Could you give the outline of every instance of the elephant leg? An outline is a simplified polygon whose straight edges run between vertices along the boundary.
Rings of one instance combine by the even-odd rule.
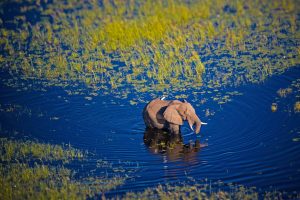
[[[172,124],[170,123],[168,128],[171,133],[176,134],[180,134],[180,126],[176,124]]]

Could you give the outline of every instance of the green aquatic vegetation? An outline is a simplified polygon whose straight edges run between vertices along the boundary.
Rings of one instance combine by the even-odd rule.
[[[2,199],[31,199],[54,198],[59,198],[63,199],[68,198],[74,198],[81,199],[85,198],[84,190],[80,188],[80,187],[76,182],[72,183],[69,179],[70,175],[70,170],[62,168],[50,168],[45,165],[36,165],[30,168],[28,164],[11,164],[7,166],[0,164],[1,178],[1,184],[0,195]],[[74,193],[70,192],[74,190]]]
[[[93,175],[92,170],[88,175],[75,178],[76,170],[68,168],[66,164],[75,160],[81,162],[81,167],[85,167],[85,160],[91,156],[88,152],[83,152],[68,145],[53,145],[30,141],[15,140],[4,138],[0,138],[0,199],[82,199],[91,198],[95,196],[108,191],[124,183],[125,178],[120,175],[128,172],[119,167],[119,171],[110,177]],[[104,168],[113,170],[114,166],[106,161],[102,161],[108,164],[99,166],[101,165],[94,166],[98,169]]]
[[[276,112],[278,108],[278,104],[276,103],[272,103],[271,107],[271,111],[274,112]]]
[[[39,3],[31,2],[27,5],[22,1],[13,1],[19,4],[23,4],[13,23],[18,29],[12,29],[5,26],[8,22],[4,21],[0,29],[1,67],[15,75],[24,78],[47,80],[51,85],[63,85],[69,82],[78,81],[86,84],[88,88],[92,88],[92,92],[101,90],[101,93],[114,93],[121,98],[126,98],[127,94],[118,91],[126,91],[125,87],[131,87],[137,96],[144,92],[165,93],[172,93],[181,92],[188,87],[194,90],[202,88],[217,88],[230,85],[238,85],[249,82],[258,83],[275,74],[284,72],[287,68],[299,65],[299,48],[296,43],[299,34],[298,19],[299,6],[294,0],[262,1],[233,1],[215,0],[211,1],[201,0],[190,1],[176,0],[152,1],[148,0],[140,1],[131,0],[125,1],[103,1],[102,6],[96,2],[68,1],[63,3],[56,1],[46,2],[42,9]],[[41,15],[41,19],[35,22],[31,22],[22,16],[31,10]]]
[[[229,190],[224,191],[220,190],[215,190],[213,185],[207,184],[203,184],[196,183],[192,184],[182,184],[177,186],[169,185],[159,185],[156,187],[148,188],[141,192],[129,192],[124,195],[121,199],[206,199],[266,199],[282,199],[280,198],[289,199],[293,199],[299,197],[299,193],[289,194],[284,192],[276,191],[271,191],[264,193],[266,194],[259,195],[256,188],[248,188],[242,185],[238,186],[228,184]]]
[[[299,101],[300,95],[300,79],[297,79],[293,81],[292,82],[287,88],[281,88],[277,90],[277,95],[282,98],[286,98],[289,100],[290,100],[288,104],[283,105],[285,111],[291,112],[293,111],[296,113],[300,112],[300,105]],[[282,99],[275,98],[277,99],[276,105],[276,111],[277,109],[277,105],[281,103]],[[290,101],[294,103],[291,105]],[[273,112],[273,109],[272,110]]]
[[[15,115],[17,117],[22,117],[20,116],[27,117],[33,117],[31,116],[38,117],[42,117],[46,115],[45,113],[39,110],[34,111],[26,106],[23,106],[19,104],[1,104],[0,102],[0,112],[2,112],[2,114],[9,115]],[[24,89],[25,91],[25,88]]]
[[[83,178],[79,180],[74,179],[73,176],[74,171],[61,166],[51,167],[44,165],[35,164],[32,168],[30,165],[22,163],[12,163],[8,165],[0,164],[0,195],[1,199],[85,199],[88,197],[93,197],[98,194],[108,191],[124,183],[124,178],[116,177],[109,179],[94,177]]]
[[[285,97],[290,94],[292,93],[292,88],[282,88],[284,89],[280,88],[277,92],[277,94],[281,97]]]
[[[205,110],[205,116],[207,117],[212,116],[216,113],[208,108]]]
[[[55,145],[45,144],[40,143],[31,141],[25,141],[23,142],[10,140],[5,138],[0,138],[1,154],[1,161],[6,161],[11,163],[12,159],[16,160],[37,159],[47,161],[57,161],[59,160],[64,162],[68,162],[74,159],[83,159],[87,153],[78,150],[69,145],[68,144],[65,148],[59,145]]]
[[[293,138],[293,142],[299,142],[300,140],[300,138]]]
[[[21,109],[21,105],[15,104],[3,105],[5,104],[0,104],[0,111],[3,112],[15,112],[20,109]]]

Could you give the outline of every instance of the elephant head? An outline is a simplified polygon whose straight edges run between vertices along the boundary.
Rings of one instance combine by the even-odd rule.
[[[207,123],[203,123],[196,114],[195,110],[192,106],[191,104],[184,100],[184,102],[176,101],[172,102],[166,109],[163,114],[164,118],[170,123],[178,125],[183,125],[183,121],[187,120],[190,127],[196,134],[200,132],[201,124],[205,124]],[[195,126],[195,131],[193,128],[194,124]]]

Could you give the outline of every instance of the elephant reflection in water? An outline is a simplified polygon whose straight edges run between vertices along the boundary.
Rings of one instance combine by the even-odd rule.
[[[166,154],[167,158],[170,160],[175,160],[179,158],[183,158],[184,160],[188,162],[194,159],[201,148],[206,146],[208,145],[202,144],[201,145],[199,140],[196,140],[195,143],[184,144],[183,139],[181,134],[169,134],[169,133],[162,130],[156,129],[152,129],[148,128],[145,130],[144,137],[144,142],[151,152],[155,154]]]

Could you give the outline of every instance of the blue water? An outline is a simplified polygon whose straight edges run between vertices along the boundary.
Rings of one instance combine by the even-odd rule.
[[[147,187],[155,186],[159,183],[172,183],[194,179],[200,182],[221,182],[254,186],[263,190],[272,189],[288,191],[300,191],[300,142],[292,141],[296,136],[300,137],[300,114],[293,111],[293,106],[298,97],[292,96],[285,98],[278,98],[276,91],[280,88],[288,87],[293,81],[300,77],[300,68],[294,68],[282,75],[274,76],[260,84],[248,84],[234,88],[223,88],[223,91],[234,89],[244,94],[240,96],[234,96],[232,101],[222,105],[217,104],[210,100],[201,107],[194,106],[201,120],[209,124],[202,127],[200,135],[190,135],[190,131],[186,123],[182,128],[182,139],[185,144],[200,142],[204,147],[191,149],[177,145],[174,150],[152,148],[144,139],[145,128],[141,113],[145,104],[129,105],[129,99],[118,99],[111,95],[104,95],[93,96],[92,100],[85,99],[85,95],[68,95],[61,87],[48,87],[47,91],[23,90],[6,86],[2,80],[0,84],[0,102],[1,106],[0,119],[1,137],[6,136],[18,138],[34,138],[40,141],[55,144],[69,143],[74,147],[93,152],[96,159],[89,162],[94,165],[97,159],[104,159],[112,163],[118,163],[128,170],[134,168],[134,173],[130,174],[131,178],[126,181],[124,185],[111,192],[112,195],[123,192],[135,190],[141,190]],[[204,105],[215,111],[215,115],[206,117]],[[270,107],[273,102],[278,102],[278,112],[271,112]],[[3,109],[11,107],[11,105],[20,105],[10,111],[3,111]]]

